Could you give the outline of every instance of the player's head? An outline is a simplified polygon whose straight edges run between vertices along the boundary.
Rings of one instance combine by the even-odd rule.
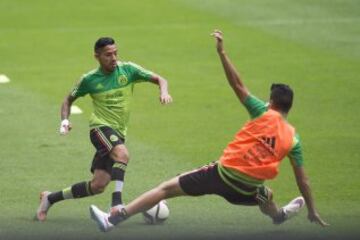
[[[288,85],[284,84],[272,84],[270,90],[271,90],[270,97],[270,106],[271,108],[286,114],[288,113],[292,106],[293,99],[293,95],[294,95],[293,91]]]
[[[95,56],[97,60],[98,60],[101,67],[106,73],[108,73],[112,72],[115,68],[117,64],[117,50],[114,39],[113,39],[109,37],[101,37],[96,41],[94,46]]]

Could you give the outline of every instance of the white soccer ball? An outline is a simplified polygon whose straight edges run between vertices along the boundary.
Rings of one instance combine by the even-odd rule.
[[[144,212],[143,211],[143,216],[146,223],[151,224],[159,224],[164,222],[169,216],[169,209],[165,200],[163,200],[156,204],[155,206]]]

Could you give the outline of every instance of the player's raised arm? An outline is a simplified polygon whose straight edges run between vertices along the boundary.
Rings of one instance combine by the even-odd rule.
[[[217,45],[217,51],[221,60],[226,76],[230,85],[231,86],[241,102],[244,103],[245,100],[249,94],[249,92],[245,85],[243,83],[241,79],[239,74],[234,66],[231,62],[229,58],[226,54],[223,45],[223,35],[221,31],[217,30],[215,30],[211,35],[215,37]]]
[[[296,179],[297,184],[301,193],[305,200],[308,211],[308,219],[312,222],[319,224],[324,227],[329,225],[329,224],[322,220],[315,208],[314,200],[312,195],[311,190],[308,179],[306,175],[303,167],[295,166],[293,163],[293,168]]]
[[[70,94],[67,96],[66,96],[61,106],[61,118],[60,133],[61,135],[65,135],[72,129],[71,124],[68,119],[69,119],[71,108],[72,103],[77,99]]]
[[[158,75],[154,74],[153,76],[152,74],[151,81],[153,83],[159,85],[160,91],[160,102],[163,104],[168,104],[172,102],[172,98],[168,91],[168,85],[167,80],[162,77]]]

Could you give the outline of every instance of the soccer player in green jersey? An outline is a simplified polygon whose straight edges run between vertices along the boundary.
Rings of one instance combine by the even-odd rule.
[[[115,42],[112,38],[105,37],[97,40],[94,47],[95,53],[95,57],[99,63],[99,68],[89,72],[83,76],[79,82],[71,92],[64,100],[61,107],[61,119],[60,134],[64,135],[68,134],[71,129],[71,125],[69,121],[70,109],[73,102],[78,98],[88,94],[91,96],[93,105],[93,112],[90,118],[90,139],[96,150],[92,163],[91,170],[93,177],[91,181],[85,181],[77,183],[60,191],[54,192],[45,191],[40,194],[40,205],[37,211],[36,217],[40,222],[46,220],[47,213],[50,207],[56,203],[65,199],[82,198],[102,193],[108,184],[113,180],[115,184],[115,188],[112,194],[112,200],[111,204],[112,208],[122,208],[122,199],[121,195],[123,187],[125,170],[129,160],[129,155],[125,143],[130,110],[130,104],[132,97],[134,85],[141,82],[149,82],[158,85],[160,89],[160,100],[161,104],[167,104],[172,102],[172,98],[169,94],[167,81],[162,77],[135,64],[130,62],[118,62],[117,49]]]

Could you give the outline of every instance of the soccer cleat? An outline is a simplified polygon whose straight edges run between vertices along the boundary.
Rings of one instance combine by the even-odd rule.
[[[95,205],[91,205],[89,209],[90,211],[91,218],[97,223],[99,229],[103,232],[107,232],[113,229],[114,225],[108,221],[109,214],[106,213],[97,208]]]
[[[280,224],[289,219],[293,217],[298,214],[298,213],[305,204],[305,202],[304,198],[300,196],[301,197],[298,197],[289,202],[288,204],[281,208],[282,216],[276,219],[273,220],[274,224]]]
[[[46,191],[40,193],[40,204],[37,210],[36,218],[37,220],[42,222],[46,220],[47,214],[48,211],[51,206],[51,204],[48,199],[48,195],[52,194],[50,193],[52,192]]]
[[[296,215],[297,215],[301,208],[305,205],[305,201],[303,197],[298,197],[290,201],[285,207],[284,205],[283,209],[285,216],[286,219],[289,219]]]

